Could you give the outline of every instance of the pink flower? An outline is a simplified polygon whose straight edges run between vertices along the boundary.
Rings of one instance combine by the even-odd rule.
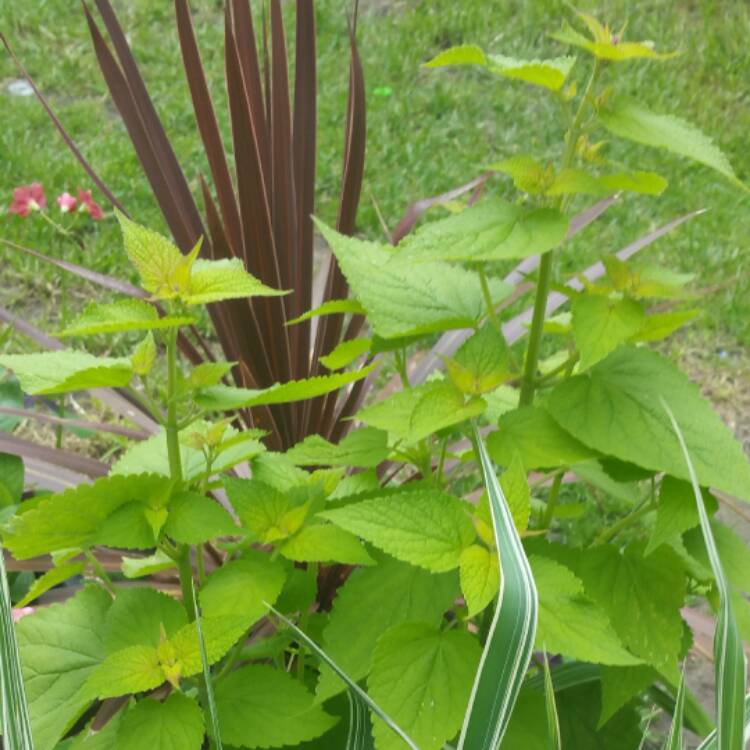
[[[21,608],[12,608],[12,618],[14,622],[17,622],[26,616],[34,613],[35,609],[34,607],[25,607]]]
[[[28,216],[32,211],[40,210],[44,208],[46,204],[46,199],[42,184],[34,181],[30,186],[21,186],[16,188],[13,192],[13,199],[9,209],[11,213],[24,217]]]
[[[94,201],[92,197],[92,193],[89,189],[88,191],[78,188],[78,199],[81,205],[79,210],[88,212],[93,220],[99,220],[103,218],[103,212],[99,204]]]
[[[75,211],[77,207],[77,203],[76,198],[67,192],[65,192],[57,197],[57,202],[62,213],[71,213]]]

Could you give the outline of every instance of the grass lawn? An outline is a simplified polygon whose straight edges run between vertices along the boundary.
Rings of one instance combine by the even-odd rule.
[[[359,223],[363,233],[377,238],[380,232],[371,196],[377,201],[389,225],[394,226],[408,202],[469,180],[489,161],[525,151],[554,158],[559,154],[561,133],[555,104],[543,92],[468,70],[421,71],[420,64],[448,45],[475,42],[490,50],[525,57],[559,55],[564,49],[547,35],[569,14],[562,2],[550,0],[363,0],[358,33],[368,89],[368,162]],[[750,157],[746,142],[750,126],[750,11],[746,0],[618,0],[580,3],[616,28],[627,21],[627,38],[655,40],[662,49],[680,49],[684,54],[668,63],[623,63],[619,85],[656,111],[680,114],[712,135],[728,154],[739,176],[750,183]],[[578,269],[606,251],[617,249],[656,225],[688,210],[706,206],[709,211],[651,248],[651,257],[678,269],[696,271],[701,286],[726,284],[709,298],[702,331],[728,333],[745,344],[750,343],[750,269],[747,225],[750,199],[705,168],[630,144],[612,144],[607,156],[635,168],[658,170],[670,180],[668,191],[659,198],[628,197],[566,249],[559,275]],[[4,32],[86,155],[139,221],[161,229],[161,218],[96,65],[82,13],[70,0],[34,0],[0,5],[0,30]],[[206,168],[199,145],[168,0],[115,0],[114,4],[127,31],[159,111],[192,185]],[[9,95],[7,86],[18,76],[8,56],[0,54],[0,201],[9,203],[13,186],[42,180],[50,201],[60,192],[87,185],[87,178],[65,147],[35,99]],[[317,3],[319,39],[319,215],[332,218],[339,182],[347,67],[344,0],[321,0]],[[45,223],[0,213],[0,236],[116,274],[127,273],[114,220],[97,225],[87,240],[86,251],[62,243]],[[25,306],[33,299],[54,299],[60,283],[53,271],[1,248],[3,270],[0,304]],[[218,97],[222,93],[223,35],[219,0],[194,1],[196,23],[210,80]],[[497,180],[493,189],[512,195],[509,183]],[[586,66],[577,65],[580,80]]]

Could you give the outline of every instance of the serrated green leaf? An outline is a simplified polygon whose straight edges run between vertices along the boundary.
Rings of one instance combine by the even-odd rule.
[[[180,297],[188,305],[202,305],[230,299],[264,296],[278,296],[288,294],[287,291],[272,289],[247,272],[240,258],[215,260],[196,260],[192,266],[187,289]]]
[[[485,324],[482,328],[466,340],[452,358],[445,359],[446,370],[453,384],[461,391],[467,394],[480,395],[493,390],[512,376],[513,372],[510,357],[510,350],[501,332],[492,324]]]
[[[552,38],[567,44],[577,46],[586,50],[598,58],[614,62],[638,58],[647,58],[661,60],[669,59],[674,57],[679,53],[675,52],[661,53],[656,51],[652,42],[646,41],[638,42],[622,41],[622,33],[616,33],[600,23],[590,14],[576,11],[579,18],[583,20],[592,35],[592,39],[587,38],[571,27],[569,23],[565,22],[561,31],[551,34]]]
[[[216,501],[198,493],[192,492],[183,492],[172,497],[169,506],[169,514],[164,526],[164,532],[178,543],[193,545],[200,544],[218,537],[225,536],[239,535],[241,532],[227,511]]]
[[[129,259],[140,275],[143,287],[156,296],[164,299],[176,297],[180,291],[186,287],[191,265],[200,247],[200,241],[189,256],[183,256],[179,249],[167,238],[138,224],[116,210],[116,215],[121,226],[125,249]]]
[[[5,538],[5,544],[18,559],[25,559],[57,550],[85,547],[96,543],[99,531],[110,515],[128,503],[134,502],[155,510],[165,507],[171,483],[168,478],[147,474],[124,477],[111,476],[102,478],[91,484],[83,484],[43,499],[32,509],[11,519]]]
[[[96,357],[86,352],[71,350],[60,350],[35,354],[0,355],[0,364],[12,370],[18,379],[24,392],[33,395],[49,395],[100,387],[123,387],[129,385],[133,372],[129,358]]]
[[[599,109],[599,118],[607,129],[615,135],[645,145],[657,148],[662,148],[678,155],[692,159],[719,172],[734,183],[742,186],[726,156],[713,142],[696,127],[680,118],[670,115],[663,115],[652,112],[630,97],[618,96]]]
[[[26,606],[46,592],[64,581],[68,579],[81,574],[87,565],[84,561],[61,564],[52,568],[36,579],[24,597],[16,603],[16,607],[20,608]]]
[[[468,65],[478,65],[482,66],[486,65],[487,59],[485,53],[479,46],[471,44],[465,44],[451,47],[442,51],[435,57],[423,65],[423,67],[432,68],[449,66]]]
[[[287,538],[298,531],[304,521],[308,511],[308,505],[293,503],[288,495],[256,479],[239,479],[225,476],[224,485],[231,503],[243,524],[263,543],[271,543]]]
[[[176,563],[163,552],[158,551],[152,555],[144,557],[127,557],[123,556],[121,568],[124,576],[129,579],[135,579],[152,575],[156,573],[176,567]]]
[[[85,691],[90,699],[103,699],[151,690],[165,682],[166,676],[161,666],[157,649],[151,646],[130,646],[110,654],[93,670],[86,684]]]
[[[0,406],[18,409],[22,409],[24,405],[24,399],[23,392],[16,378],[5,378],[0,384]],[[13,415],[0,414],[0,431],[5,432],[11,432],[21,422],[21,417]],[[5,377],[5,370],[0,366],[0,378]]]
[[[334,444],[317,435],[309,436],[289,450],[285,454],[295,465],[304,466],[324,465],[331,466],[348,466],[372,469],[388,457],[387,434],[384,430],[368,427],[351,431],[338,444]]]
[[[459,560],[460,583],[462,592],[468,608],[468,616],[472,617],[483,610],[490,604],[499,593],[500,587],[500,581],[499,562],[496,554],[492,553],[484,547],[476,544],[472,544],[461,552]]]
[[[358,301],[354,299],[339,299],[335,300],[330,300],[292,320],[288,321],[286,325],[295,325],[315,317],[336,314],[365,314],[366,311]]]
[[[660,484],[656,520],[649,539],[645,554],[648,554],[662,544],[679,537],[684,532],[699,525],[700,521],[689,483],[670,476],[665,476]]]
[[[509,507],[516,529],[520,532],[525,531],[528,525],[531,505],[531,497],[525,468],[519,453],[515,453],[507,468],[500,477],[500,485]],[[491,518],[488,513],[487,519],[491,529]]]
[[[595,451],[585,445],[559,426],[543,406],[519,408],[502,414],[498,422],[498,430],[487,437],[487,447],[493,459],[502,465],[509,465],[518,453],[525,469],[550,468],[570,465],[589,460],[597,455]]]
[[[695,386],[666,358],[644,348],[622,347],[581,375],[575,376],[553,389],[546,406],[558,424],[583,443],[608,455],[657,471],[664,471],[684,480],[688,476],[682,456],[671,435],[671,424],[660,403],[662,397],[667,399],[681,425],[700,480],[704,485],[716,487],[736,496],[750,498],[750,465],[739,444]]]
[[[323,648],[351,678],[358,681],[367,676],[371,667],[373,650],[380,635],[390,627],[407,621],[422,621],[436,626],[441,622],[444,613],[451,605],[458,592],[458,586],[455,574],[434,574],[391,559],[387,559],[376,566],[358,569],[339,590],[334,601],[329,621],[323,633]],[[320,702],[343,691],[344,685],[329,667],[323,666],[315,697]]]
[[[536,641],[538,648],[545,648],[553,653],[561,653],[568,657],[594,663],[616,665],[635,665],[642,661],[625,650],[606,614],[584,594],[584,585],[569,569],[547,558],[532,555],[530,562],[539,595],[539,622]]]
[[[572,299],[572,322],[574,335],[580,354],[579,368],[584,371],[608,355],[613,350],[636,334],[643,324],[645,313],[642,305],[635,300],[625,297],[618,299],[598,294],[585,294]]]
[[[150,330],[178,327],[194,323],[195,319],[188,316],[168,316],[160,317],[156,308],[147,302],[137,299],[125,299],[112,303],[89,303],[83,311],[64,330],[57,334],[59,337],[86,336],[95,334]]]
[[[636,341],[649,342],[659,341],[666,338],[676,331],[695,319],[701,314],[699,310],[686,309],[686,310],[650,314],[645,317],[641,328],[632,340]]]
[[[104,649],[107,654],[112,654],[123,649],[135,646],[149,646],[157,649],[163,636],[171,637],[188,622],[184,607],[172,597],[148,587],[120,589],[106,616],[102,633]]]
[[[395,626],[381,635],[373,655],[373,666],[367,681],[369,695],[415,742],[422,750],[440,750],[460,729],[480,655],[478,641],[468,633],[455,630],[442,631],[425,623],[412,622]],[[372,726],[378,750],[400,750],[405,744],[377,717]]]
[[[262,405],[286,403],[307,400],[333,391],[364,378],[376,368],[378,364],[373,364],[354,371],[314,377],[308,379],[275,384],[269,388],[256,390],[217,385],[206,389],[196,395],[195,402],[200,406],[210,411],[228,411]]]
[[[330,563],[334,562],[353,565],[371,565],[375,563],[357,537],[336,526],[328,524],[307,525],[280,547],[280,553],[291,560],[303,562],[319,562]]]
[[[499,55],[488,55],[488,67],[490,71],[507,78],[516,79],[554,91],[559,90],[564,83],[575,61],[575,57],[561,57],[542,60],[522,60]]]
[[[653,668],[646,665],[638,665],[636,666],[602,666],[600,671],[602,688],[601,709],[599,720],[599,728],[603,725],[629,701],[659,679],[659,674]]]
[[[97,544],[131,550],[138,549],[149,549],[156,546],[158,533],[166,515],[166,511],[163,507],[157,511],[150,511],[142,502],[132,501],[120,506],[107,516],[97,528],[95,540]]]
[[[234,362],[219,361],[215,362],[203,362],[193,368],[186,379],[185,384],[188,389],[199,389],[217,385],[222,379],[226,375],[231,372],[232,367],[237,363]]]
[[[93,722],[90,723],[88,728],[77,735],[71,740],[66,740],[56,746],[55,750],[117,750],[116,743],[119,726],[124,714],[128,711],[127,707],[119,712],[111,719],[107,723],[103,728],[96,730],[92,727]]]
[[[133,351],[130,357],[131,365],[134,373],[142,377],[148,375],[151,371],[156,360],[157,352],[155,341],[152,333],[149,331],[142,341],[136,347]]]
[[[558,210],[543,208],[526,210],[493,198],[473,205],[461,212],[427,225],[412,236],[407,237],[400,245],[396,258],[406,259],[416,264],[414,270],[424,270],[428,261],[497,261],[515,259],[519,260],[537,253],[542,253],[555,247],[565,239],[569,222]],[[493,300],[503,299],[497,292],[503,289],[499,286],[497,291],[493,291]],[[452,279],[457,269],[452,269]]]
[[[667,180],[656,173],[639,171],[596,176],[577,168],[568,168],[555,175],[545,194],[552,196],[573,194],[602,195],[623,191],[652,195],[660,195],[666,188],[668,184]]]
[[[356,503],[334,510],[324,511],[318,515],[359,536],[385,552],[405,562],[423,567],[433,572],[448,571],[458,566],[462,551],[474,541],[476,534],[467,512],[469,508],[456,497],[435,489],[427,489],[419,491],[393,494]]]
[[[329,370],[339,370],[349,365],[362,355],[366,353],[370,350],[372,344],[372,340],[367,338],[355,338],[340,342],[330,353],[319,358],[320,362]]]
[[[545,167],[530,155],[522,154],[489,165],[488,169],[506,174],[513,178],[514,184],[518,189],[531,194],[545,193],[549,181],[551,177],[551,170]]]
[[[229,743],[249,748],[278,747],[294,745],[322,735],[336,723],[336,718],[327,714],[318,706],[313,703],[313,697],[301,683],[285,672],[265,665],[244,666],[233,672],[216,685],[216,699],[223,738]]]
[[[164,431],[160,431],[145,440],[133,443],[118,459],[111,468],[111,475],[133,475],[146,471],[165,476],[170,474],[166,437]],[[233,428],[226,428],[225,441],[228,447],[217,454],[211,465],[211,472],[217,474],[227,470],[237,464],[250,459],[265,451],[265,446],[255,438],[254,433],[239,433]],[[187,480],[193,480],[203,477],[208,470],[205,453],[191,445],[192,434],[201,432],[200,423],[195,423],[180,433],[180,450],[183,475]]]
[[[116,743],[117,750],[197,750],[202,747],[204,735],[204,722],[201,710],[196,702],[184,694],[176,692],[171,694],[162,702],[151,699],[142,700],[124,714],[118,729]]]
[[[727,525],[717,520],[711,520],[710,526],[715,546],[722,563],[722,567],[725,576],[730,585],[740,591],[750,592],[750,550],[741,536]],[[683,536],[685,547],[689,554],[707,571],[711,569],[711,563],[701,529],[696,527],[689,529]],[[700,524],[700,518],[696,526]],[[711,506],[706,502],[707,507]]]
[[[268,555],[254,550],[248,550],[243,556],[224,565],[209,576],[199,593],[199,599],[205,625],[207,646],[210,646],[210,620],[239,619],[245,631],[266,613],[266,603],[273,604],[281,593],[285,578],[284,570],[279,561],[272,561]]]
[[[404,252],[394,252],[379,245],[342,235],[317,221],[317,226],[330,246],[353,292],[367,311],[368,321],[377,335],[385,339],[425,334],[457,328],[471,327],[484,315],[485,311],[479,280],[474,273],[439,262],[414,263],[404,256]],[[507,296],[513,288],[501,282],[494,282],[491,289],[493,300],[498,301]]]
[[[477,45],[462,45],[444,50],[427,63],[423,67],[439,67],[459,65],[475,65],[486,67],[490,72],[503,77],[519,80],[555,91],[559,90],[565,81],[575,61],[575,57],[564,57],[541,60],[522,60],[499,55],[486,55]]]
[[[686,587],[685,575],[680,561],[670,549],[662,546],[646,558],[638,548],[626,548],[623,552],[612,546],[598,546],[583,550],[576,572],[584,583],[586,593],[606,612],[613,627],[622,642],[633,654],[659,669],[674,673],[681,646],[683,627],[680,610],[684,602]],[[635,611],[639,617],[632,617]]]
[[[84,686],[91,673],[104,658],[104,652],[101,634],[106,613],[112,601],[107,592],[97,586],[89,586],[64,603],[42,608],[17,623],[16,630],[30,712],[34,742],[36,750],[51,750],[90,704],[90,698],[84,693]]]
[[[21,500],[23,493],[25,477],[25,471],[22,457],[6,453],[0,453],[0,507],[18,504]]]
[[[590,682],[557,693],[557,703],[560,720],[562,747],[578,750],[632,750],[638,747],[643,733],[641,728],[642,716],[633,703],[626,705],[611,719],[601,727],[597,726],[601,703],[601,688],[597,682]]]
[[[408,443],[414,443],[441,429],[457,424],[480,414],[485,409],[485,402],[477,397],[466,399],[460,391],[450,383],[443,381],[435,381],[397,392],[383,400],[361,410],[356,415],[357,419],[367,424],[388,432]]]

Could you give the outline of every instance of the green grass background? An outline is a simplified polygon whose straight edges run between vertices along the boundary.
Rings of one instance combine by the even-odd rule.
[[[358,33],[368,92],[368,145],[366,178],[359,218],[362,233],[375,237],[381,235],[371,197],[376,199],[389,225],[393,227],[409,202],[467,181],[491,160],[527,151],[553,160],[560,152],[561,130],[556,103],[542,91],[470,70],[422,71],[419,65],[450,44],[477,43],[491,51],[526,57],[556,56],[566,50],[547,35],[572,13],[557,0],[362,0]],[[729,156],[740,178],[750,183],[750,5],[744,0],[616,0],[580,3],[616,28],[627,22],[627,38],[656,40],[660,48],[682,50],[680,58],[662,63],[633,61],[616,66],[617,84],[654,110],[682,115],[712,135]],[[707,298],[702,330],[708,339],[720,332],[750,344],[750,264],[748,260],[750,198],[708,170],[680,159],[629,144],[613,143],[606,153],[614,162],[661,172],[670,180],[668,191],[661,198],[627,197],[564,251],[556,272],[562,277],[682,212],[702,207],[710,210],[647,250],[652,258],[675,268],[697,272],[700,286],[722,284],[726,287]],[[98,70],[80,6],[70,0],[29,0],[24,3],[0,3],[0,26],[91,162],[138,220],[159,229],[164,225]],[[147,83],[193,188],[206,168],[184,79],[170,0],[114,0]],[[6,85],[19,76],[5,53],[0,53],[0,202],[9,205],[13,186],[42,180],[51,203],[61,191],[88,185],[88,179],[67,150],[35,98],[10,97]],[[319,68],[318,214],[327,219],[334,215],[341,169],[341,149],[348,66],[344,0],[320,0],[317,4]],[[24,220],[1,211],[0,236],[113,273],[129,276],[114,220],[104,221],[89,232],[85,251],[62,241],[38,217]],[[60,287],[55,271],[0,248],[0,303],[38,312]],[[192,3],[205,63],[225,127],[221,1],[198,0]],[[589,62],[582,53],[574,75],[580,83]],[[512,197],[511,185],[498,179],[493,189]]]

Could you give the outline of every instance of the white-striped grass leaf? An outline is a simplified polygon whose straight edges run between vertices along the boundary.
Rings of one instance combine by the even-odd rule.
[[[550,671],[554,690],[559,692],[569,688],[601,681],[601,671],[598,665],[585,662],[572,661],[561,664]],[[545,689],[543,674],[537,673],[527,678],[524,684],[525,687],[541,691]]]
[[[22,671],[12,614],[12,604],[7,580],[2,547],[0,547],[0,699],[2,703],[2,715],[3,747],[7,750],[33,750],[34,746],[32,736],[27,699],[22,675]]]
[[[473,442],[489,499],[493,522],[494,534],[502,572],[499,596],[473,687],[459,741],[458,750],[496,750],[500,745],[524,679],[533,650],[538,614],[538,597],[533,577],[510,511],[479,433],[474,426]]]
[[[683,718],[683,726],[699,736],[706,736],[714,729],[714,723],[712,719],[705,711],[696,697],[686,684],[685,689],[685,700]],[[647,692],[649,700],[653,701],[656,705],[669,714],[673,716],[676,705],[676,697],[660,685],[654,684],[649,687]]]
[[[347,694],[349,701],[350,711],[349,726],[346,746],[344,750],[374,750],[374,742],[372,732],[372,725],[370,716],[370,712],[366,704],[356,695],[350,690]]]
[[[683,750],[684,746],[683,737],[683,721],[686,689],[684,667],[683,667],[678,688],[674,711],[669,733],[664,744],[664,750]]]
[[[649,716],[646,721],[646,724],[642,736],[641,740],[638,747],[638,750],[643,750],[645,744],[649,737],[651,724],[653,717]]]
[[[744,721],[743,708],[747,679],[747,664],[739,631],[733,610],[728,583],[724,573],[695,471],[681,429],[667,403],[662,400],[663,405],[669,416],[684,456],[694,492],[704,541],[720,597],[720,607],[714,639],[715,679],[715,695],[717,730],[717,750],[744,750]]]
[[[555,696],[555,692],[548,660],[548,655],[545,646],[544,651],[544,679],[546,712],[548,729],[549,745],[551,750],[561,750],[561,740],[560,725]]]
[[[717,743],[717,731],[714,729],[703,741],[697,749],[698,750],[719,750]],[[745,740],[750,739],[750,693],[745,697],[744,712],[744,734]]]
[[[266,603],[267,609],[293,631],[298,638],[302,641],[345,682],[348,687],[353,699],[361,701],[374,713],[394,732],[403,740],[411,750],[421,750],[416,744],[376,702],[372,700],[368,694],[313,640],[295,624],[275,609],[271,605]]]
[[[201,622],[201,613],[194,587],[194,582],[191,575],[190,583],[191,587],[191,595],[194,611],[197,635],[201,659],[204,682],[206,707],[209,715],[209,725],[207,729],[212,750],[223,750],[214,693],[213,684]]]

